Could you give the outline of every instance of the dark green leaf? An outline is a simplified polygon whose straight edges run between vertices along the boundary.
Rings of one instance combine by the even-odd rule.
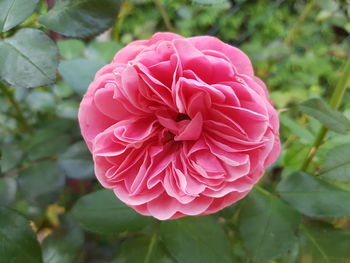
[[[39,0],[1,0],[0,3],[0,32],[4,32],[9,30],[23,21],[34,12]]]
[[[337,230],[333,229],[330,225],[322,224],[311,224],[309,223],[302,226],[302,233],[300,243],[300,249],[299,258],[298,262],[313,262],[336,263],[350,263],[350,230]]]
[[[211,263],[219,261],[222,263],[233,263],[230,245],[223,229],[212,217],[206,216],[204,217],[190,217],[178,219],[177,220],[165,221],[161,223],[161,237],[168,251],[177,262],[186,263],[195,263],[199,262],[204,263]]]
[[[55,5],[48,13],[41,16],[39,22],[51,30],[70,37],[79,37],[83,38],[95,35],[102,32],[111,26],[112,26],[117,17],[121,0],[59,0]]]
[[[62,40],[57,42],[57,43],[61,56],[68,60],[70,59],[82,57],[85,49],[84,42],[80,40],[72,39],[65,39],[67,40]]]
[[[267,260],[275,258],[290,249],[296,240],[296,236],[295,233],[300,221],[300,214],[298,213],[278,198],[267,192],[262,192],[258,190],[255,190],[243,201],[243,205],[239,214],[239,228],[241,237],[249,253],[248,253],[254,262],[263,262]]]
[[[66,173],[68,177],[76,179],[88,179],[94,177],[94,169],[92,160],[91,155],[88,150],[84,142],[78,142],[73,145],[67,149],[67,151],[62,154],[59,158],[59,164],[63,169]]]
[[[48,157],[54,157],[63,152],[69,146],[70,140],[70,136],[64,132],[66,132],[66,128],[62,126],[65,124],[56,120],[54,124],[50,122],[42,126],[46,126],[45,128],[37,129],[34,137],[30,138],[26,145],[28,154],[28,158],[31,160],[35,160]]]
[[[20,162],[22,158],[23,154],[22,150],[15,144],[11,143],[7,143],[2,145],[2,149],[0,162],[1,172],[5,172],[9,171],[17,166]]]
[[[330,130],[340,133],[345,133],[350,130],[350,122],[342,113],[335,110],[331,108],[322,100],[318,98],[314,98],[304,102],[300,105],[300,109],[304,112],[317,119],[326,127]]]
[[[58,62],[58,49],[54,42],[45,34],[39,30],[31,28],[27,28],[17,31],[15,35],[9,38],[0,41],[0,59],[1,63],[0,72],[0,77],[12,85],[20,87],[35,87],[47,85],[52,83],[55,81]]]
[[[350,182],[350,144],[341,145],[336,147],[330,151],[326,157],[326,159],[322,166],[320,171],[321,177],[330,180],[344,182]]]
[[[145,237],[138,237],[129,239],[124,242],[118,252],[118,258],[111,263],[134,263],[145,262],[146,257],[152,246],[152,251],[149,256],[148,263],[175,263],[165,251],[162,243],[156,237],[152,237],[152,238],[144,236]],[[156,238],[156,240],[153,240],[153,244],[151,243],[153,238]]]
[[[84,234],[82,230],[74,222],[70,217],[65,217],[63,224],[44,240],[42,244],[43,255],[43,259],[44,263],[70,263],[74,261],[81,251],[84,241]]]
[[[313,217],[345,217],[350,216],[350,203],[344,200],[350,200],[350,192],[343,189],[335,185],[302,172],[297,172],[285,178],[278,184],[277,189],[282,198],[297,210],[305,215]]]
[[[18,180],[19,189],[22,191],[26,199],[36,204],[43,205],[47,205],[57,200],[62,191],[65,184],[65,178],[64,173],[59,167],[56,162],[52,161],[43,161],[35,164],[29,168],[20,173]]]
[[[72,59],[74,60],[62,61],[59,66],[59,72],[62,76],[65,81],[69,84],[71,88],[75,90],[78,94],[83,95],[94,78],[95,74],[104,64],[104,62],[87,59]]]
[[[113,234],[128,231],[133,231],[142,229],[147,225],[152,222],[151,218],[140,215],[120,201],[111,190],[101,190],[96,192],[86,195],[79,199],[73,208],[72,213],[79,224],[85,229],[89,231],[105,234]]]
[[[0,178],[0,206],[5,206],[9,205],[14,201],[16,197],[17,187],[16,180],[12,178]]]
[[[41,252],[40,247],[32,230],[29,225],[29,222],[22,216],[18,213],[12,210],[5,208],[0,208],[0,263],[41,263],[42,261]]]

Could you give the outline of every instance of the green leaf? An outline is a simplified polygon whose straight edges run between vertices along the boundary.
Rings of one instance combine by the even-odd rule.
[[[304,102],[300,105],[300,109],[304,112],[315,118],[321,122],[326,128],[335,132],[341,133],[345,133],[350,130],[350,122],[342,113],[337,111],[333,109],[329,106],[322,100],[318,98],[314,98]]]
[[[38,0],[1,0],[0,3],[0,32],[4,32],[9,30],[22,22],[33,13],[38,3]]]
[[[326,157],[325,161],[321,167],[320,172],[321,178],[322,178],[334,181],[345,182],[350,183],[350,143],[338,146],[329,151]]]
[[[208,5],[211,4],[222,4],[227,2],[227,0],[192,0],[193,3],[204,4]]]
[[[62,56],[67,60],[75,58],[83,57],[84,49],[85,49],[84,42],[80,40],[72,39],[68,39],[64,40],[61,40],[57,42],[58,47],[61,55]]]
[[[42,86],[54,83],[56,78],[56,72],[58,64],[58,49],[54,41],[41,31],[33,28],[26,28],[20,30],[13,36],[0,41],[0,59],[1,63],[0,72],[0,77],[11,85],[19,87],[27,87],[25,88]]]
[[[74,261],[79,254],[82,248],[84,241],[84,233],[74,221],[69,217],[64,217],[64,221],[63,224],[45,239],[42,244],[43,255],[43,259],[44,263],[70,263]]]
[[[141,236],[143,237],[138,237],[127,239],[122,245],[118,253],[118,258],[111,263],[137,263],[144,262],[147,257],[147,254],[149,254],[149,258],[147,262],[150,263],[175,263],[166,252],[162,244],[159,239],[154,236],[151,238],[147,236]],[[151,240],[155,238],[157,240]]]
[[[74,60],[62,61],[59,66],[59,72],[62,76],[64,80],[68,83],[71,88],[75,90],[78,94],[83,95],[94,78],[95,74],[99,69],[105,65],[104,62],[87,59],[72,59]]]
[[[273,259],[290,249],[296,240],[295,232],[300,222],[300,214],[291,208],[278,198],[265,191],[254,190],[253,192],[249,194],[243,202],[243,205],[239,214],[239,228],[240,234],[248,253],[254,262],[263,262],[270,259]]]
[[[88,47],[87,50],[87,56],[92,59],[102,61],[106,63],[110,63],[112,60],[117,51],[122,48],[122,45],[114,41],[102,42],[93,41]]]
[[[55,99],[52,93],[44,91],[40,91],[34,90],[30,92],[26,98],[26,102],[30,107],[33,111],[42,112],[46,112],[55,108]]]
[[[205,216],[201,217],[190,217],[178,219],[177,220],[165,221],[161,223],[160,234],[167,250],[177,262],[186,263],[195,263],[199,262],[204,263],[211,263],[219,261],[222,263],[232,263],[233,261],[230,245],[227,237],[223,229],[218,222],[216,222],[211,216]]]
[[[70,100],[66,101],[63,101],[57,104],[56,113],[59,117],[73,120],[77,120],[78,116],[79,104],[76,100]]]
[[[102,32],[112,26],[117,17],[121,0],[59,0],[49,12],[41,16],[39,20],[44,26],[51,30],[70,37],[76,37],[83,38],[95,35]]]
[[[19,174],[18,183],[19,188],[23,193],[27,200],[39,205],[47,205],[56,201],[60,195],[62,191],[65,184],[65,178],[64,173],[57,164],[56,162],[52,161],[43,161],[35,164],[29,168],[25,170]]]
[[[300,243],[300,249],[299,258],[298,262],[313,262],[336,263],[350,263],[350,230],[337,230],[333,229],[330,225],[324,224],[308,224],[304,224],[302,228],[302,233]]]
[[[280,117],[281,124],[284,126],[291,132],[299,138],[300,138],[301,142],[305,143],[306,144],[312,144],[314,140],[314,136],[313,135],[310,131],[293,120],[286,115],[281,114],[279,117]]]
[[[20,162],[23,156],[23,152],[22,151],[16,144],[12,143],[8,143],[1,145],[2,149],[0,162],[1,172],[5,172],[9,171],[17,166]]]
[[[28,221],[23,216],[16,212],[12,210],[5,208],[0,207],[0,263],[41,263],[42,261],[41,252],[39,244],[30,226]]]
[[[14,201],[16,197],[17,187],[16,180],[12,178],[0,178],[0,206],[5,206],[9,205]]]
[[[66,150],[69,145],[71,138],[67,133],[67,129],[68,128],[64,127],[65,123],[54,120],[54,122],[43,123],[43,128],[37,129],[34,137],[29,138],[26,142],[26,147],[27,147],[26,151],[28,154],[28,159],[35,160],[44,158],[49,157],[55,157],[59,154]]]
[[[76,179],[85,179],[94,178],[94,168],[92,160],[91,155],[88,150],[85,143],[82,141],[76,143],[67,149],[67,151],[60,155],[59,160],[59,164],[66,173],[68,177]]]
[[[278,184],[277,189],[282,198],[286,201],[293,207],[303,214],[312,217],[328,217],[333,218],[350,216],[350,203],[344,200],[350,200],[350,192],[343,189],[333,184],[314,177],[302,172],[298,172],[286,177]]]
[[[52,86],[53,90],[53,93],[60,98],[66,98],[70,96],[74,93],[73,89],[65,82],[62,79]]]
[[[72,209],[72,214],[79,224],[85,229],[89,231],[105,234],[113,234],[128,231],[133,231],[140,230],[153,221],[150,217],[143,216],[137,213],[131,208],[127,206],[118,199],[111,190],[101,190],[96,192],[86,195],[79,199]]]

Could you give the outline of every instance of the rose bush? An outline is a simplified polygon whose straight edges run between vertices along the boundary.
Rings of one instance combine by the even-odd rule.
[[[263,82],[255,76],[250,60],[243,52],[213,37],[205,36],[187,38],[171,33],[157,33],[149,40],[134,41],[118,52],[111,63],[103,67],[96,75],[81,103],[79,113],[79,120],[82,134],[93,156],[96,176],[103,186],[114,190],[117,197],[143,215],[150,215],[161,220],[172,219],[188,215],[202,215],[214,213],[244,197],[261,177],[265,169],[275,161],[280,151],[278,115],[268,99],[268,92]]]

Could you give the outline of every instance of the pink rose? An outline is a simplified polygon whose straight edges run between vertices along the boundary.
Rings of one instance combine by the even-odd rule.
[[[172,219],[188,215],[202,215],[214,213],[244,197],[263,174],[265,168],[275,161],[280,152],[278,115],[268,99],[267,90],[263,82],[255,76],[250,60],[243,52],[213,37],[205,36],[187,38],[171,33],[157,33],[149,40],[134,41],[118,52],[111,63],[103,67],[96,75],[80,105],[79,120],[82,134],[93,156],[96,176],[104,187],[112,189],[118,198],[143,215],[150,215],[161,220]]]

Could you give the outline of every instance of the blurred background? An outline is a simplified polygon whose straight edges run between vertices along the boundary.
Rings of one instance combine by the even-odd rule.
[[[42,26],[37,18],[54,5],[56,1],[40,1],[33,14],[22,23],[10,30],[1,34],[1,39],[10,38],[18,29],[30,27],[42,30],[55,40],[59,50],[59,60],[57,77],[55,83],[31,89],[9,85],[7,81],[0,82],[0,145],[1,149],[0,206],[8,206],[18,211],[28,219],[37,238],[40,242],[44,262],[56,263],[149,262],[182,262],[164,254],[160,239],[158,256],[147,257],[153,239],[152,230],[156,221],[133,221],[136,225],[147,226],[141,230],[122,231],[107,213],[96,211],[95,218],[91,218],[83,212],[89,202],[98,202],[99,195],[80,202],[73,218],[70,211],[79,198],[101,188],[94,177],[93,164],[78,127],[77,114],[80,101],[96,71],[109,62],[118,50],[133,40],[150,38],[153,33],[160,31],[172,31],[184,36],[212,35],[243,50],[252,60],[256,74],[267,84],[272,101],[280,114],[283,151],[277,163],[271,167],[261,183],[268,190],[272,192],[280,178],[300,169],[320,127],[316,120],[300,112],[297,105],[307,99],[322,97],[328,99],[341,73],[341,67],[350,54],[350,0],[344,0],[278,0],[274,1],[264,0],[192,0],[126,0],[121,3],[118,17],[107,31],[83,37],[69,37]],[[245,241],[239,233],[238,213],[235,206],[230,206],[215,216],[216,221],[222,225],[228,238],[235,262],[350,262],[350,226],[348,218],[322,220],[313,224],[311,234],[320,242],[317,246],[302,234],[295,236],[299,240],[281,251],[253,259],[254,245],[245,245]],[[331,132],[325,144],[318,152],[311,171],[317,171],[330,149],[350,142],[350,133],[335,136]],[[347,92],[341,109],[346,117],[350,118],[350,96]],[[89,218],[91,222],[76,223],[82,218]],[[8,242],[1,237],[0,229],[0,246]],[[0,263],[10,263],[0,256]],[[13,261],[19,263],[40,262],[34,261]],[[0,61],[0,67],[4,67],[5,61]],[[201,262],[193,258],[190,262]],[[282,238],[276,244],[285,242]]]

